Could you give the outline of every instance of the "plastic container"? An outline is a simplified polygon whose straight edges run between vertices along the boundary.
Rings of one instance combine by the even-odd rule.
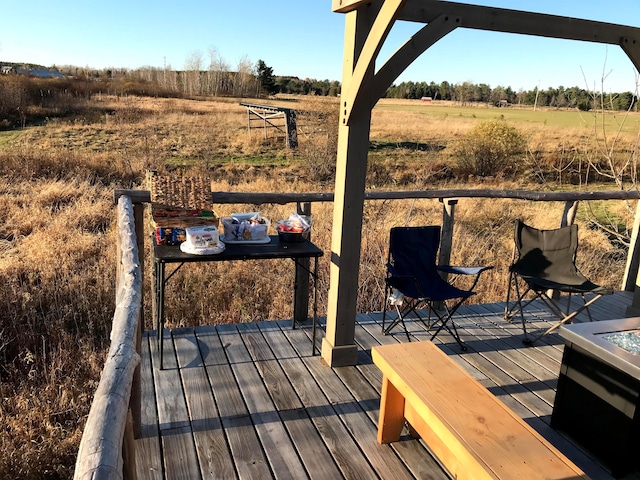
[[[309,239],[311,228],[311,217],[293,214],[288,219],[277,222],[276,229],[280,240],[284,242],[303,242]]]
[[[285,242],[303,242],[309,239],[310,230],[302,232],[285,232],[277,230],[280,241]]]
[[[227,216],[221,218],[221,222],[224,230],[223,242],[253,242],[266,240],[268,236],[267,234],[270,222],[267,218],[260,216],[258,212],[251,212],[249,213],[240,213]]]

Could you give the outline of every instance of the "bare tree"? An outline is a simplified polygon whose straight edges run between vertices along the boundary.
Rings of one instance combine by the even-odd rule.
[[[209,47],[209,66],[207,74],[209,87],[209,93],[215,96],[228,93],[229,79],[229,67],[225,60],[222,57],[216,47]]]
[[[640,160],[640,134],[636,134],[632,140],[626,140],[623,135],[624,127],[634,106],[632,101],[627,111],[621,115],[614,114],[614,110],[610,108],[608,97],[605,93],[605,81],[608,75],[603,69],[601,80],[601,89],[599,93],[594,90],[590,91],[592,106],[593,123],[592,136],[585,141],[584,156],[586,160],[587,172],[584,179],[586,185],[589,180],[589,171],[595,171],[600,178],[613,182],[621,190],[636,190],[640,187],[638,183],[638,168]],[[622,243],[628,245],[630,240],[630,233],[628,229],[621,231],[618,220],[615,216],[610,217],[606,209],[603,214],[594,211],[589,201],[588,206],[592,221],[611,236],[616,238]],[[636,73],[634,99],[638,97],[638,87],[640,79]],[[633,213],[634,207],[626,200],[628,212]]]
[[[249,93],[255,91],[255,84],[256,80],[255,73],[255,66],[246,55],[239,60],[234,84],[234,95],[241,97],[248,96]]]
[[[188,57],[185,64],[185,92],[189,95],[196,95],[201,94],[201,76],[202,54],[200,51],[193,51]]]

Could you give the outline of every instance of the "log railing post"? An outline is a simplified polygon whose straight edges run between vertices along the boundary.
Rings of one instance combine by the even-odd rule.
[[[637,290],[640,258],[640,202],[637,202],[633,228],[630,241],[626,265],[621,288],[625,291],[634,292]],[[634,298],[634,304],[636,303]]]
[[[123,449],[122,453],[123,459],[123,480],[137,480],[137,476],[135,456],[135,438],[134,429],[135,427],[131,409],[127,413],[125,428],[123,439]]]
[[[138,365],[134,373],[130,403],[130,408],[132,416],[132,420],[133,434],[135,438],[140,438],[142,432],[141,421],[141,376],[140,365]],[[144,204],[140,203],[133,204],[134,222],[134,226],[138,255],[138,259],[140,271],[140,279],[141,285],[144,285],[144,261],[145,257],[144,242]],[[139,317],[136,334],[136,352],[141,356],[142,337],[142,333],[144,329],[144,288],[142,288],[140,294],[141,295],[140,302]]]
[[[561,227],[569,226],[573,224],[575,220],[579,203],[579,201],[575,200],[567,201],[566,200],[561,221]]]
[[[294,324],[304,322],[308,319],[309,296],[310,258],[301,258],[296,262],[294,297]],[[297,202],[297,213],[300,215],[311,216],[311,202]]]
[[[438,265],[450,265],[453,239],[453,234],[455,214],[455,206],[458,202],[458,199],[448,198],[439,198],[439,200],[443,205],[443,213],[439,251],[438,260]],[[443,308],[442,302],[434,302],[433,307],[439,310]],[[448,273],[444,272],[439,272],[440,276],[446,281],[448,280]]]
[[[438,265],[449,265],[451,257],[453,237],[455,210],[455,206],[458,202],[458,199],[449,198],[445,199],[440,198],[439,200],[443,205],[443,213],[440,246],[438,261]],[[447,274],[441,272],[441,276],[446,280],[447,278]]]
[[[579,201],[575,200],[570,200],[565,202],[562,217],[560,223],[560,227],[564,227],[569,226],[573,224],[575,220],[579,203]],[[560,291],[556,290],[548,290],[548,294],[551,298],[556,299],[560,299]]]

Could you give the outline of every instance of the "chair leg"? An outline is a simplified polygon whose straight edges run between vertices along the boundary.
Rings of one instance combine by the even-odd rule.
[[[440,324],[436,331],[432,335],[430,340],[433,341],[440,332],[444,329],[454,338],[463,351],[467,351],[467,347],[461,339],[452,316],[464,300],[458,302],[453,308],[449,309],[446,304],[447,303],[441,302],[445,311],[445,316],[441,315],[437,310],[433,311],[438,318]],[[451,327],[447,324],[451,322]]]
[[[531,346],[538,340],[544,336],[554,331],[563,325],[569,323],[580,313],[584,310],[586,310],[591,321],[592,319],[588,307],[601,297],[603,295],[598,295],[586,302],[583,296],[584,305],[566,316],[558,306],[554,304],[552,300],[545,293],[539,296],[545,303],[560,319],[559,321],[543,332],[532,339],[527,339],[525,333],[525,340],[522,341],[527,345]]]
[[[509,309],[510,295],[512,286],[512,282],[514,278],[514,273],[510,272],[508,280],[508,283],[506,297],[505,310],[503,315],[503,319],[508,320],[510,320],[512,316],[510,313]]]
[[[415,306],[412,302],[408,302],[406,306],[401,310],[396,304],[395,307],[397,314],[397,318],[392,320],[389,325],[385,328],[383,320],[383,327],[382,334],[385,335],[389,334],[391,330],[401,323],[407,337],[408,341],[411,341],[410,335],[407,329],[404,320],[404,318],[409,312],[414,311],[415,314]]]
[[[409,333],[406,327],[406,325],[404,321],[403,314],[406,315],[407,308],[406,310],[406,308],[401,312],[397,305],[396,304],[396,309],[398,317],[395,324],[397,325],[398,321],[401,323],[405,333],[409,342],[411,341]]]
[[[588,304],[584,294],[581,294],[581,297],[583,301],[584,306],[585,305],[583,309],[586,310],[590,322],[593,322],[593,320],[592,316],[588,307],[589,304]]]
[[[389,300],[389,287],[388,283],[385,282],[385,290],[382,305],[382,333],[385,334],[385,322],[387,309],[387,305]]]
[[[517,279],[514,274],[513,279],[513,284],[516,295],[516,299],[511,307],[509,305],[510,297],[508,294],[507,301],[505,308],[505,312],[502,317],[509,322],[513,321],[513,317],[524,309],[537,298],[537,295],[533,298],[522,304],[522,299],[527,296],[531,289],[528,285],[526,289],[521,295],[519,285]]]

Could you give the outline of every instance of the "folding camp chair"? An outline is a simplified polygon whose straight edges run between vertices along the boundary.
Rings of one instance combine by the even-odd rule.
[[[575,264],[578,245],[578,225],[573,225],[552,230],[540,230],[529,226],[518,220],[515,225],[514,241],[515,245],[508,286],[504,318],[510,321],[519,311],[521,318],[525,344],[531,345],[543,336],[554,331],[563,324],[569,323],[583,310],[587,312],[590,321],[593,320],[588,307],[602,296],[614,293],[612,288],[597,285],[586,278],[578,269]],[[559,321],[532,339],[528,337],[523,309],[539,297]],[[552,291],[568,293],[567,304],[564,311]],[[580,294],[583,304],[571,312],[571,294]],[[516,296],[513,305],[509,306],[512,287]],[[585,294],[595,294],[590,300],[586,299]],[[531,292],[533,297],[525,301],[525,297]]]
[[[412,313],[429,329],[436,328],[430,340],[433,340],[443,328],[451,334],[463,350],[467,350],[458,333],[452,316],[464,301],[472,295],[481,273],[493,267],[470,267],[436,266],[436,256],[440,241],[440,226],[425,226],[423,227],[393,227],[390,232],[388,261],[382,323],[382,331],[386,336],[397,324],[402,324],[408,340],[412,341],[405,323],[405,318]],[[442,278],[440,272],[457,275],[474,275],[473,284],[468,290],[458,288]],[[385,326],[387,302],[395,307],[398,316]],[[427,307],[428,316],[426,321],[418,312],[418,307]],[[452,305],[447,305],[447,301],[454,301]],[[432,312],[435,316],[432,323]]]

